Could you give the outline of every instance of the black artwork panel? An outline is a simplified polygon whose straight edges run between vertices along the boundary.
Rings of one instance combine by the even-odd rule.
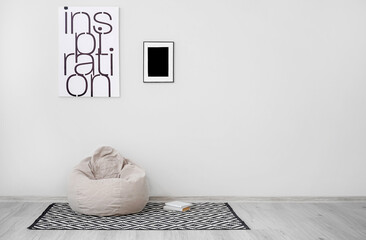
[[[167,47],[149,47],[148,50],[148,76],[151,77],[168,77],[169,75],[169,48]]]

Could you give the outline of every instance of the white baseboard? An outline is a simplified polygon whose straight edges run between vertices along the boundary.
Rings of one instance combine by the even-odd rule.
[[[151,196],[149,201],[158,202],[164,202],[176,200],[182,201],[195,202],[202,202],[206,201],[215,202],[351,202],[366,202],[366,196],[334,196],[330,197],[320,196],[284,196],[268,197],[270,196],[262,197],[238,196]],[[67,196],[0,196],[0,202],[67,202]]]
[[[330,197],[320,196],[278,196],[274,197],[268,196],[263,197],[245,196],[183,196],[185,197],[179,196],[176,197],[172,196],[151,196],[149,201],[163,202],[175,200],[184,201],[200,202],[204,201],[217,202],[333,202],[356,201],[366,201],[366,196],[334,196]]]
[[[67,202],[67,197],[65,196],[0,196],[0,202]]]

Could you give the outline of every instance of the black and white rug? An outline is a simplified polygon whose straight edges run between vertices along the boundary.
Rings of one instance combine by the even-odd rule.
[[[209,202],[199,203],[194,203],[190,210],[186,212],[169,211],[163,210],[164,203],[157,203],[149,202],[141,212],[133,214],[121,216],[116,216],[102,217],[85,215],[74,212],[67,203],[52,203],[42,214],[28,229],[35,230],[249,230],[249,228],[236,214],[228,203],[213,203]]]

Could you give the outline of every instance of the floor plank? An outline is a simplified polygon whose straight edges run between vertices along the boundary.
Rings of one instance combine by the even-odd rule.
[[[86,239],[90,240],[99,239],[119,239],[142,240],[147,239],[151,240],[158,239],[181,240],[202,239],[219,240],[223,239],[228,240],[261,240],[265,239],[282,240],[307,240],[311,239],[318,240],[366,240],[366,201],[358,202],[243,202],[230,202],[230,204],[239,217],[242,218],[251,229],[244,231],[237,230],[225,231],[170,231],[52,231],[28,230],[27,227],[31,225],[34,221],[46,208],[51,203],[43,202],[0,202],[0,239],[8,240],[35,239],[45,239],[49,240],[58,239]]]

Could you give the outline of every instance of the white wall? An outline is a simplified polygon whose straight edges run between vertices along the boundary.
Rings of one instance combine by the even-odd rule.
[[[366,195],[366,13],[366,2],[361,0],[324,0],[320,1],[266,0],[259,1],[249,0],[157,0],[129,1],[109,0],[73,1],[72,6],[119,6],[120,10],[121,97],[113,99],[75,99],[58,97],[57,66],[57,7],[72,4],[68,1],[24,0],[5,0],[0,2],[0,196],[34,195],[47,196],[61,196],[66,194],[66,179],[73,166],[100,146],[111,145],[147,170],[152,195],[275,196],[338,196]],[[142,44],[144,40],[175,40],[175,84],[143,84],[142,79]]]

